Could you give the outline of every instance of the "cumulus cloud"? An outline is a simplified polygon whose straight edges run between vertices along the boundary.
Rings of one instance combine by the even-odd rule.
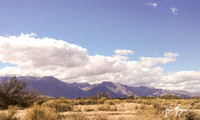
[[[70,44],[66,42],[61,40],[57,40],[50,38],[43,38],[41,39],[37,38],[36,39],[34,34],[22,34],[19,36],[14,36],[4,37],[0,36],[0,59],[2,62],[6,62],[14,64],[16,64],[21,68],[31,67],[38,68],[42,67],[53,68],[57,66],[67,67],[71,67],[80,66],[86,64],[88,61],[89,56],[88,58],[87,50],[79,46],[72,44]]]
[[[173,14],[176,15],[178,14],[178,9],[175,7],[171,7],[170,9]]]
[[[157,7],[157,3],[155,2],[153,3],[146,3],[147,5],[152,7],[155,8]]]
[[[118,49],[114,51],[115,54],[120,55],[130,55],[128,54],[132,55],[133,53],[133,51],[131,50],[124,50]]]
[[[1,69],[0,70],[0,76],[7,76],[11,75],[24,76],[54,76],[66,82],[83,82],[98,83],[104,81],[110,81],[117,82],[129,85],[145,85],[154,87],[158,88],[173,89],[186,89],[191,91],[195,91],[199,88],[200,80],[200,72],[192,71],[185,71],[165,74],[163,69],[159,64],[166,64],[170,62],[175,62],[179,54],[168,52],[164,53],[163,57],[141,57],[138,61],[128,60],[128,54],[133,54],[133,50],[121,50],[119,49],[114,51],[115,55],[112,56],[96,55],[93,56],[89,55],[87,49],[77,45],[68,43],[66,41],[53,39],[54,38],[37,38],[35,34],[22,34],[19,36],[0,36],[0,61],[7,63],[16,64],[16,67],[7,66]]]
[[[141,57],[140,60],[141,64],[145,65],[147,67],[154,67],[159,63],[163,64],[167,64],[167,63],[176,61],[176,57],[179,55],[175,53],[164,53],[164,57],[159,57],[155,58],[149,57]]]
[[[174,89],[178,90],[178,89],[194,91],[198,90],[200,86],[200,70],[199,72],[195,71],[182,71],[178,72],[168,73],[167,75],[163,76],[160,83],[162,84],[159,86],[165,89]]]

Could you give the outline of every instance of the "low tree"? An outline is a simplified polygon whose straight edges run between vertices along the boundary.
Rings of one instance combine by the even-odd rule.
[[[38,97],[38,93],[35,91],[31,89],[27,89],[26,87],[28,83],[27,82],[18,80],[17,77],[13,77],[9,80],[1,80],[0,83],[0,107],[5,109],[6,108],[10,105],[17,105],[22,107],[26,107],[31,105],[37,98]]]
[[[181,99],[181,97],[177,95],[163,95],[165,96],[161,96],[160,98],[167,99]]]
[[[103,97],[107,98],[111,98],[110,97],[109,93],[105,92],[98,92],[93,96],[95,99],[99,99]]]
[[[133,92],[130,96],[126,97],[128,99],[132,99],[136,98],[136,96]]]
[[[138,98],[144,99],[148,99],[152,98],[144,95],[143,95]]]

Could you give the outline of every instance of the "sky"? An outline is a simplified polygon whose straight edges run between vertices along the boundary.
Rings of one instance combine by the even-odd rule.
[[[173,90],[186,90],[192,92],[200,91],[200,0],[58,0],[0,0],[0,76],[53,76],[65,82],[80,82],[99,83],[103,81],[109,81],[121,83],[127,85],[137,86],[140,85]]]

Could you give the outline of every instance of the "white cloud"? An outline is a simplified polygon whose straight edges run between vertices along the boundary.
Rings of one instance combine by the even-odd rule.
[[[166,74],[165,76],[163,68],[158,65],[176,61],[178,54],[168,52],[164,53],[163,57],[141,57],[138,61],[134,61],[128,60],[128,56],[122,56],[125,55],[133,54],[133,50],[116,50],[115,55],[111,56],[96,55],[94,56],[89,55],[87,49],[83,48],[80,46],[68,43],[66,41],[53,39],[54,38],[36,38],[35,34],[22,34],[19,36],[0,36],[0,61],[3,62],[15,64],[18,66],[14,67],[10,67],[8,66],[0,69],[0,76],[16,75],[19,76],[47,76],[51,75],[56,77],[64,81],[69,82],[83,82],[98,83],[104,81],[110,81],[117,82],[129,85],[145,85],[159,88],[172,89],[186,89],[192,91],[197,90],[200,86],[200,72],[192,71],[185,71]]]
[[[176,57],[179,55],[175,53],[164,53],[164,57],[159,57],[155,58],[149,57],[142,57],[140,58],[141,64],[145,65],[147,67],[154,67],[159,63],[163,64],[167,64],[167,63],[176,61]]]
[[[131,50],[124,50],[118,49],[114,51],[115,54],[120,55],[130,55],[128,54],[132,55],[133,53],[133,51]]]
[[[173,14],[176,15],[178,14],[178,9],[175,7],[171,7],[170,9]]]
[[[152,7],[155,8],[156,8],[158,4],[155,2],[153,3],[146,3],[147,5]]]
[[[176,90],[180,89],[194,91],[199,90],[200,86],[200,70],[199,72],[195,71],[179,71],[181,72],[168,73],[167,75],[163,76],[160,83],[162,83],[159,87],[166,89],[176,89]]]
[[[18,64],[19,68],[33,67],[35,68],[46,67],[52,68],[57,66],[68,67],[72,67],[79,66],[83,65],[87,63],[89,58],[87,52],[87,50],[79,46],[72,44],[70,44],[66,42],[61,40],[57,40],[50,38],[44,38],[40,39],[33,36],[35,34],[21,34],[20,36],[16,36],[4,37],[0,36],[0,59],[2,62],[6,62],[14,64]]]

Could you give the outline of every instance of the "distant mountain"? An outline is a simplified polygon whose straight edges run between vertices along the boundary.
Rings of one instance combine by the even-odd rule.
[[[94,87],[88,91],[88,94],[91,96],[95,95],[95,93],[100,92],[105,92],[109,93],[110,97],[114,98],[117,97],[126,97],[131,95],[134,94],[133,92],[129,91],[122,85],[118,83],[108,82],[104,82]]]
[[[87,83],[75,83],[77,82],[71,83],[66,83],[59,80],[52,76],[40,77],[32,77],[29,76],[25,77],[18,77],[19,80],[27,81],[29,83],[27,87],[35,89],[45,95],[46,95],[54,97],[58,97],[63,96],[69,98],[85,97],[92,96],[99,92],[105,92],[109,94],[111,98],[121,97],[125,97],[133,95],[137,97],[138,96],[143,96],[141,95],[150,96],[154,96],[173,95],[177,95],[181,97],[191,97],[196,95],[197,94],[192,94],[186,91],[178,90],[166,90],[158,89],[151,87],[141,86],[135,87],[131,86],[123,85],[119,83],[107,82],[103,82],[99,84],[94,84],[94,85]],[[9,79],[12,77],[0,77],[0,80],[5,79]]]
[[[194,96],[194,95],[186,91],[180,90],[167,90],[157,89],[152,87],[140,86],[136,87],[124,85],[118,83],[108,82],[104,82],[100,84],[96,84],[95,86],[90,85],[92,84],[84,83],[76,83],[76,86],[82,89],[85,88],[92,88],[90,89],[89,89],[87,94],[91,96],[98,92],[105,92],[109,93],[111,97],[125,97],[133,95],[137,97],[138,96],[143,96],[141,95],[150,96],[155,96],[172,95],[177,95],[181,97],[190,97]]]
[[[64,96],[70,98],[77,98],[78,96],[83,97],[87,96],[86,95],[86,93],[79,88],[67,83],[60,81],[57,79],[53,77],[43,77],[37,80],[30,81],[28,85],[29,86],[32,88],[33,88],[41,92],[46,95],[52,96],[53,97],[57,97]]]
[[[193,92],[194,96],[200,96],[200,90],[199,92],[194,92],[194,94]]]
[[[83,97],[87,96],[86,95],[85,91],[84,91],[77,87],[67,83],[63,82],[59,80],[54,77],[50,76],[45,76],[47,77],[18,77],[19,80],[22,80],[28,82],[28,86],[26,87],[31,88],[36,89],[36,90],[45,95],[47,95],[53,97],[59,97],[64,96],[70,98],[77,98],[78,96]],[[0,79],[4,79],[6,78],[9,79],[9,77],[4,77],[4,78],[0,78]]]
[[[70,84],[72,84],[72,85],[77,87],[83,90],[84,91],[88,91],[93,88],[97,86],[97,84],[92,85],[88,83],[78,83],[74,82]]]
[[[150,96],[156,96],[171,95],[177,95],[181,97],[191,97],[194,95],[186,91],[180,90],[166,90],[158,89],[151,87],[142,86],[136,87],[132,87],[128,86],[130,90],[136,94],[138,96],[143,96],[141,95]]]

